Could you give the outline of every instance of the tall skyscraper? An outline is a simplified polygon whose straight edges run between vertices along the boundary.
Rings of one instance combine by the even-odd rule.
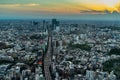
[[[55,20],[57,19],[52,19],[52,30],[56,29],[56,25],[57,27],[59,25],[59,21]]]
[[[44,31],[46,26],[46,22],[47,21],[43,20],[43,24],[42,29]]]

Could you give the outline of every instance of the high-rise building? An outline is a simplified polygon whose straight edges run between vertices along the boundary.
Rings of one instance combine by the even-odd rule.
[[[43,22],[42,30],[45,31],[47,26],[47,23],[44,19]]]
[[[87,70],[86,72],[86,76],[87,80],[94,80],[94,75],[95,77],[94,71],[91,71]]]
[[[59,21],[55,20],[57,19],[52,19],[52,30],[56,29],[56,25],[57,27],[59,25]]]

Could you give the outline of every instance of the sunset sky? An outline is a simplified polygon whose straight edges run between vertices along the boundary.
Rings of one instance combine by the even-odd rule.
[[[36,19],[39,18],[55,18],[78,19],[102,19],[119,20],[120,16],[120,0],[0,0],[0,18],[3,19],[9,19],[14,18],[12,19],[32,18]]]

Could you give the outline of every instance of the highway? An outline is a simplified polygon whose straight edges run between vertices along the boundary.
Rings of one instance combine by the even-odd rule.
[[[50,69],[49,70],[51,63],[51,56],[52,52],[51,54],[52,47],[51,49],[52,40],[51,36],[48,36],[48,49],[45,56],[44,57],[44,70],[45,80],[52,80],[51,76]]]

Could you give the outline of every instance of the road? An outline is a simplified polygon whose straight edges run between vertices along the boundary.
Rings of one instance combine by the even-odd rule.
[[[45,80],[52,80],[51,76],[50,69],[49,70],[51,63],[51,53],[52,47],[51,49],[52,40],[51,36],[48,36],[48,49],[44,58],[44,68]]]

